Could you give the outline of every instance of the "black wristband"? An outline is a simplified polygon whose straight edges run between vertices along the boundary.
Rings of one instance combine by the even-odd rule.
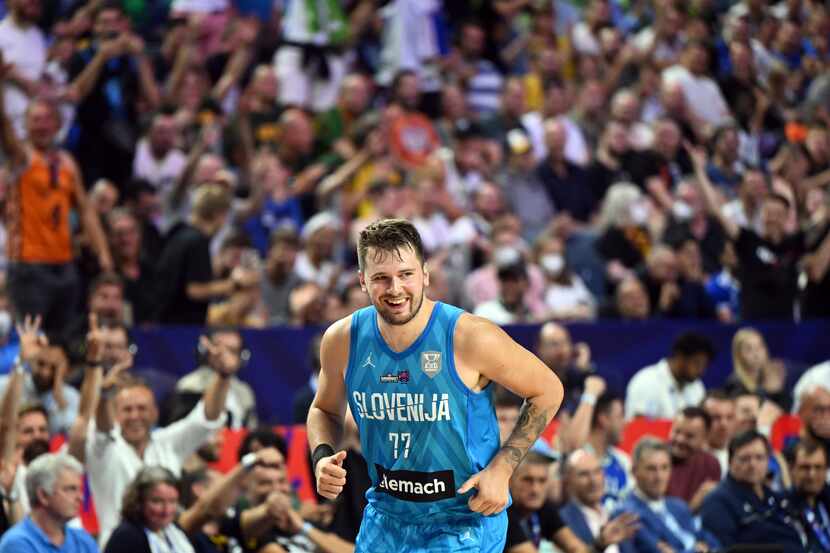
[[[314,451],[312,455],[312,473],[316,476],[316,466],[322,458],[331,456],[335,454],[334,448],[328,444],[324,443],[317,446]]]

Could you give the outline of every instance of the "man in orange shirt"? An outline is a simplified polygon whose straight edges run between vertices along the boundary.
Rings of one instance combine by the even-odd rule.
[[[25,120],[27,140],[22,142],[17,136],[0,102],[0,141],[11,175],[11,184],[8,191],[5,217],[8,235],[9,291],[17,314],[42,315],[47,331],[62,331],[71,320],[78,301],[79,277],[74,263],[70,220],[71,210],[75,211],[97,254],[101,270],[111,272],[113,265],[108,246],[98,218],[91,204],[87,200],[80,172],[71,154],[59,148],[55,142],[61,123],[56,105],[42,99],[34,99],[28,107]],[[0,89],[4,88],[8,66],[0,60]]]

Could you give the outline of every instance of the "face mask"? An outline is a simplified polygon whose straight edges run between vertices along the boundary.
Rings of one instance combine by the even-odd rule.
[[[672,207],[672,212],[675,219],[682,222],[687,221],[692,218],[693,212],[692,208],[686,203],[680,200],[675,201]]]
[[[646,205],[641,203],[634,203],[630,208],[630,216],[633,223],[637,225],[643,225],[647,222],[648,218],[648,209]]]
[[[565,263],[562,254],[549,254],[542,257],[540,261],[543,268],[546,272],[552,275],[559,275],[564,267]]]
[[[10,313],[4,310],[0,312],[0,338],[4,338],[8,336],[11,329],[12,322]]]

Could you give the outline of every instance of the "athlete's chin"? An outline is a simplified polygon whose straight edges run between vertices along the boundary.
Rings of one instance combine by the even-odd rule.
[[[384,310],[379,312],[380,315],[386,323],[397,326],[406,324],[412,320],[415,317],[416,313],[412,312],[399,313],[395,313]]]

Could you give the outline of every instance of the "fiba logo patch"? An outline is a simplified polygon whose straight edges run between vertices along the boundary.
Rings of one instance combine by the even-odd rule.
[[[421,352],[421,370],[430,378],[434,378],[441,370],[441,352],[432,351]]]

